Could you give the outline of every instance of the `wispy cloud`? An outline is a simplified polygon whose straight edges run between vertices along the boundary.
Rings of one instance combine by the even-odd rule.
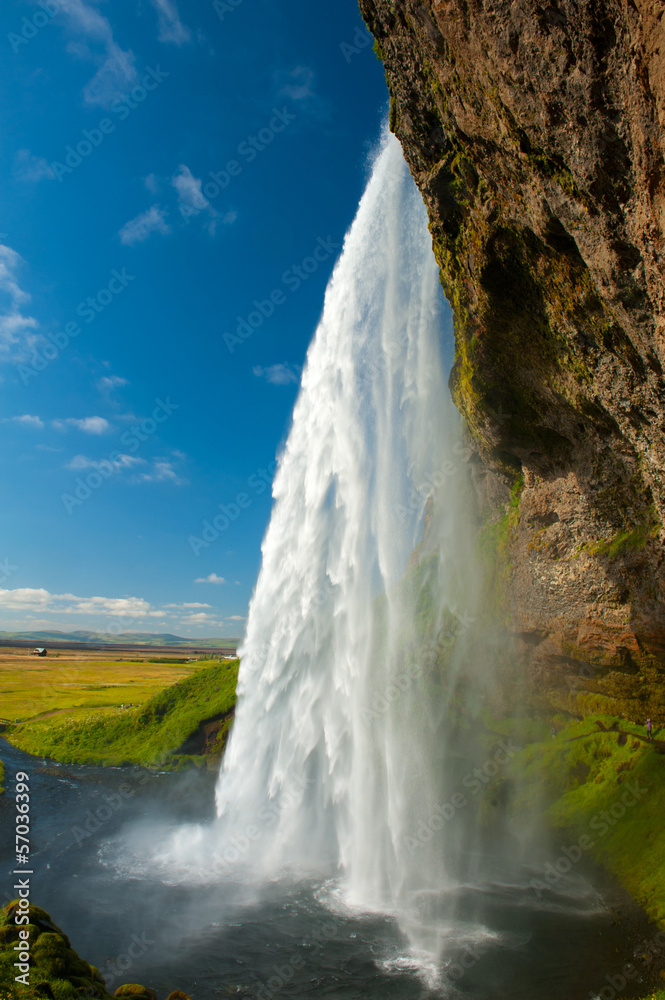
[[[165,222],[166,211],[155,204],[145,211],[123,225],[119,232],[120,242],[126,245],[132,245],[136,243],[145,241],[154,231],[166,235],[171,231],[170,226]]]
[[[122,377],[115,375],[110,376],[105,376],[97,380],[97,386],[100,391],[107,394],[118,388],[124,387],[129,384],[128,380]]]
[[[75,455],[64,467],[71,471],[79,471],[90,469],[102,472],[107,475],[129,473],[127,481],[132,484],[139,484],[167,482],[177,486],[185,484],[187,480],[179,476],[171,463],[164,459],[158,458],[151,462],[143,458],[122,453],[118,454],[114,453],[112,457],[98,459],[94,459],[82,454]]]
[[[243,616],[236,615],[234,616],[230,616],[225,620],[232,621],[245,621],[248,619],[247,618]]]
[[[209,604],[197,602],[192,602],[188,603],[175,603],[167,604],[163,606],[164,608],[175,609],[185,609],[204,608],[209,609],[213,607]]]
[[[83,95],[86,104],[107,107],[116,99],[124,95],[135,83],[137,79],[133,53],[122,49],[115,40],[111,25],[96,7],[81,0],[70,0],[63,10],[67,15],[69,25],[77,37],[68,44],[68,51],[80,58],[95,62],[98,67],[96,74],[84,88]]]
[[[198,578],[193,581],[198,584],[207,583],[218,585],[226,583],[226,580],[222,577],[213,572],[206,577]]]
[[[163,459],[158,459],[154,461],[151,471],[140,473],[137,478],[140,482],[169,482],[175,485],[182,485],[186,483],[186,480],[180,477],[176,471],[172,463]]]
[[[27,149],[24,148],[19,150],[16,156],[14,171],[16,176],[19,180],[32,183],[36,183],[43,179],[55,179],[54,173],[51,167],[45,158],[34,155]]]
[[[138,465],[147,465],[146,460],[138,457],[124,454],[120,454],[112,460],[108,459],[96,460],[81,454],[77,454],[64,467],[72,471],[78,471],[88,469],[93,469],[98,471],[102,469],[108,471],[109,464],[115,472],[130,469]]]
[[[16,360],[24,356],[27,349],[36,339],[38,335],[31,332],[37,329],[38,325],[36,319],[23,313],[23,306],[31,297],[19,286],[17,273],[23,261],[19,254],[8,246],[0,244],[0,357],[4,354],[6,359]]]
[[[256,366],[252,367],[254,376],[265,378],[265,380],[274,385],[285,385],[299,382],[300,370],[298,366],[293,365],[286,363],[280,363],[268,367]]]
[[[314,87],[315,74],[312,68],[300,65],[289,71],[280,73],[277,78],[278,85],[281,85],[277,96],[287,97],[295,102],[310,101],[317,97]]]
[[[4,418],[3,422],[14,422],[19,424],[37,429],[41,429],[45,426],[44,423],[39,416],[24,414],[26,415],[16,416],[9,418]]]
[[[102,417],[98,416],[92,416],[79,419],[75,418],[56,419],[52,421],[52,425],[56,430],[65,431],[68,427],[72,427],[89,434],[100,435],[110,432],[113,428],[109,421]]]
[[[215,235],[218,215],[202,192],[202,181],[194,176],[188,166],[181,164],[179,168],[179,172],[172,177],[171,182],[177,192],[180,213],[186,221],[205,211],[209,217],[207,228],[211,236]]]
[[[144,185],[146,189],[152,193],[157,193],[159,185],[155,173],[149,173],[144,180]]]
[[[190,29],[183,25],[180,19],[176,5],[172,0],[150,0],[158,13],[159,41],[181,45],[191,40],[191,34]]]

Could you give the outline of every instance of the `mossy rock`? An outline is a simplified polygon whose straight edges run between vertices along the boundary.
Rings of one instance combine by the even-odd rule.
[[[54,994],[50,984],[45,979],[35,984],[33,988],[34,991],[38,996],[46,998],[46,1000],[54,1000]]]
[[[69,942],[64,939],[64,937],[54,932],[42,932],[33,947],[33,953],[46,957],[59,957],[66,959],[70,951]]]
[[[157,1000],[157,994],[153,989],[137,984],[124,984],[116,989],[114,996],[117,998],[138,998],[138,1000]]]
[[[40,997],[44,1000],[76,1000],[77,995],[102,1000],[111,1000],[101,973],[83,960],[71,946],[69,938],[55,925],[46,911],[34,905],[29,906],[29,924],[17,927],[15,921],[18,899],[0,910],[0,976],[9,968],[14,959],[12,950],[19,935],[19,930],[28,932],[31,949],[31,978],[37,981],[25,995],[26,1000],[33,1000]]]
[[[179,990],[173,990],[168,996],[165,1000],[191,1000],[188,994],[183,991]]]

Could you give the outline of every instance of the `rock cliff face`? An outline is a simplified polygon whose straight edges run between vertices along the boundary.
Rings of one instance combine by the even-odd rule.
[[[563,668],[603,694],[629,691],[630,699],[646,705],[665,655],[665,374],[665,157],[665,0],[552,0],[359,0],[384,64],[391,96],[391,121],[426,204],[443,286],[455,313],[457,351],[450,386],[475,444],[474,475],[482,520],[502,518],[511,485],[514,495],[504,554],[511,566],[507,596],[509,628],[522,638],[532,666]]]

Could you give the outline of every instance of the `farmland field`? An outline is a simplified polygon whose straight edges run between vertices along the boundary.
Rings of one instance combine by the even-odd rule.
[[[54,714],[75,716],[91,709],[115,708],[124,705],[140,706],[158,692],[210,664],[210,660],[200,659],[193,662],[183,662],[187,655],[163,657],[165,662],[150,662],[160,659],[159,654],[153,651],[138,650],[120,657],[112,651],[71,650],[54,652],[43,658],[31,655],[29,650],[22,648],[0,649],[0,720],[4,722],[24,722]]]

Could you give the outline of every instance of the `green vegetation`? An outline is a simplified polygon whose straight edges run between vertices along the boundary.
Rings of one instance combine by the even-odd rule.
[[[52,921],[48,913],[33,904],[28,907],[29,923],[22,926],[29,932],[30,957],[29,986],[15,982],[17,953],[14,949],[19,940],[19,928],[14,919],[19,903],[18,899],[0,910],[0,978],[5,985],[0,989],[0,1000],[45,1000],[51,996],[55,1000],[67,1000],[79,997],[82,993],[91,998],[109,998],[103,979],[98,970],[80,958],[72,948],[69,939]]]
[[[238,661],[234,659],[196,670],[193,674],[154,695],[143,706],[52,716],[27,722],[7,734],[8,740],[24,751],[70,763],[119,766],[133,764],[177,768],[192,764],[205,765],[206,755],[216,758],[221,754],[231,725],[235,705]],[[206,735],[203,730],[203,723],[216,721]]]
[[[524,484],[524,476],[521,472],[514,480],[504,514],[500,519],[486,523],[479,533],[477,543],[477,552],[485,571],[483,575],[485,598],[483,605],[485,614],[499,622],[505,621],[508,616],[508,610],[505,603],[512,566],[509,557],[509,548],[518,522],[520,499]]]
[[[561,841],[567,846],[581,845],[586,853],[612,873],[655,922],[665,929],[665,838],[662,834],[662,818],[665,813],[665,746],[656,731],[654,742],[646,742],[644,727],[610,716],[590,716],[581,721],[570,722],[562,717],[555,719],[556,735],[553,739],[546,726],[517,754],[502,783],[516,790],[512,806],[522,823],[538,816],[569,839]]]
[[[111,995],[99,970],[79,957],[66,934],[55,924],[47,912],[34,904],[22,909],[20,900],[15,900],[0,910],[0,1000],[78,1000],[81,996],[95,1000],[110,1000]],[[155,992],[138,984],[123,984],[115,990],[114,997],[128,997],[137,1000],[153,1000]],[[16,981],[15,976],[24,974],[24,970],[15,968],[15,963],[26,953],[17,952],[16,945],[25,943],[27,933],[29,968],[27,975],[28,985]],[[166,1000],[191,1000],[186,993],[176,990],[169,994]],[[28,917],[28,923],[15,923],[17,918]]]
[[[24,722],[53,713],[66,714],[68,719],[74,714],[96,709],[114,708],[123,705],[139,706],[167,686],[200,670],[203,664],[199,662],[154,664],[145,661],[140,665],[135,662],[113,659],[97,659],[77,653],[54,661],[30,656],[26,652],[0,654],[0,702],[5,722]]]

